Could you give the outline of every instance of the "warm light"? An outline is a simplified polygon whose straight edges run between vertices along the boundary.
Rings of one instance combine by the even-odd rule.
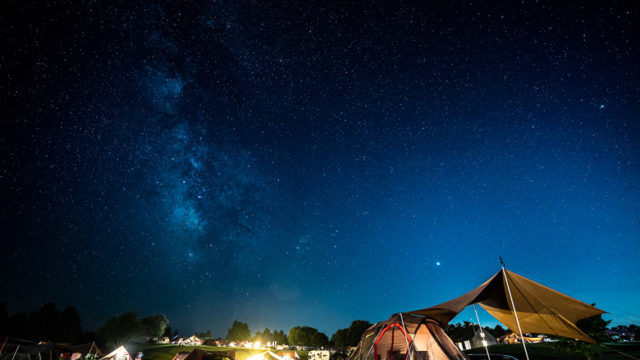
[[[261,344],[260,345],[260,341],[257,341],[253,343],[253,348],[255,349],[259,349]]]
[[[249,360],[264,360],[264,358],[263,354],[259,354],[252,356],[246,359]]]

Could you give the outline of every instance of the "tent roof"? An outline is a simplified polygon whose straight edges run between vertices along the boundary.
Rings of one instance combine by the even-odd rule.
[[[478,303],[492,315],[511,330],[517,333],[518,329],[513,312],[513,307],[509,299],[506,280],[510,288],[521,328],[523,332],[552,334],[593,343],[594,341],[574,325],[578,320],[602,314],[604,311],[568,296],[507,270],[503,269],[478,287],[459,297],[429,308],[408,312],[436,319],[443,327],[465,308],[472,304]]]
[[[91,353],[96,354],[97,357],[101,357],[103,354],[101,350],[95,345],[95,341],[91,343],[82,344],[66,347],[70,350],[74,352],[79,352],[83,354],[87,354]]]
[[[106,359],[116,357],[120,355],[120,356],[126,354],[130,356],[128,352],[124,346],[121,346],[116,349],[102,358],[102,359]]]

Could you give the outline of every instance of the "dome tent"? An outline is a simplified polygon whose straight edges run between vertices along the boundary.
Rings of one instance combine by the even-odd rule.
[[[350,356],[349,360],[431,360],[454,359],[468,359],[465,355],[458,349],[436,321],[425,317],[402,313],[398,313],[391,316],[388,320],[376,323],[365,331],[354,353]]]

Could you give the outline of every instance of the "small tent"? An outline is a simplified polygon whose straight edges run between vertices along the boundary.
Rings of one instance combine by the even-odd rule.
[[[433,360],[456,359],[468,359],[465,355],[460,351],[446,334],[437,322],[426,317],[400,313],[392,315],[388,320],[376,323],[365,331],[358,345],[348,360]]]
[[[288,352],[281,352],[275,353],[271,351],[267,351],[251,356],[246,360],[264,360],[268,359],[283,360],[291,360],[300,359],[300,358],[296,351]]]
[[[203,341],[201,339],[194,335],[193,335],[184,341],[186,345],[202,345]]]
[[[459,297],[441,304],[424,309],[408,312],[412,314],[420,315],[434,319],[443,327],[465,308],[470,305],[477,303],[503,324],[515,332],[519,332],[514,312],[514,305],[522,333],[534,333],[549,334],[576,339],[592,343],[596,342],[574,325],[578,320],[602,314],[604,311],[575,299],[507,270],[502,269],[490,279],[475,289]],[[510,290],[513,301],[509,295]]]
[[[96,346],[95,342],[90,343],[82,344],[67,347],[71,354],[68,360],[81,360],[79,359],[89,360],[98,359],[102,357],[103,355],[102,351]]]
[[[100,359],[101,360],[132,360],[131,356],[124,346],[121,346],[116,349],[110,353]]]
[[[164,337],[157,338],[155,341],[156,344],[170,344],[171,341],[170,341],[169,337],[164,336]]]
[[[484,329],[474,328],[474,334],[470,341],[471,348],[476,348],[483,347],[495,344],[497,344],[497,341],[495,337]]]

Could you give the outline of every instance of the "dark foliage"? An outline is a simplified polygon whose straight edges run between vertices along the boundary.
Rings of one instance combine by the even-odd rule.
[[[37,310],[29,314],[25,313],[17,313],[9,316],[6,309],[6,304],[2,303],[0,306],[0,335],[26,339],[60,342],[76,343],[83,333],[82,331],[80,315],[74,307],[67,307],[62,311],[58,310],[53,303],[47,303]]]
[[[462,323],[450,324],[446,326],[444,330],[449,337],[455,342],[462,342],[470,339],[474,336],[475,330],[479,329],[477,324],[466,321]],[[497,338],[504,335],[508,331],[497,324],[495,328],[483,327],[483,330]]]
[[[598,343],[609,341],[609,337],[606,333],[607,327],[612,320],[604,320],[600,314],[596,316],[580,320],[576,323],[577,327],[588,335]],[[594,302],[591,306],[595,306]]]
[[[288,339],[290,345],[295,345],[316,347],[323,347],[329,345],[329,340],[327,336],[323,333],[319,332],[317,329],[306,326],[298,326],[290,329]]]
[[[231,328],[228,329],[228,333],[226,339],[232,341],[242,341],[251,339],[251,332],[247,323],[242,322],[238,321],[234,321]]]
[[[200,332],[195,334],[197,337],[203,340],[211,339],[212,337],[211,331],[209,330],[205,331],[207,332]]]
[[[288,340],[286,334],[281,330],[275,330],[272,332],[268,327],[261,332],[258,331],[253,338],[254,341],[260,341],[262,344],[275,342],[277,344],[288,344]]]
[[[331,339],[331,343],[336,346],[340,347],[347,346],[357,346],[364,331],[372,325],[370,322],[362,320],[356,320],[351,323],[350,328],[341,329],[337,330],[334,334]]]
[[[165,315],[155,315],[140,319],[137,313],[133,312],[128,312],[116,317],[110,317],[100,329],[96,332],[96,339],[101,345],[114,348],[127,342],[144,342],[150,338],[158,337],[164,333],[168,320]]]

